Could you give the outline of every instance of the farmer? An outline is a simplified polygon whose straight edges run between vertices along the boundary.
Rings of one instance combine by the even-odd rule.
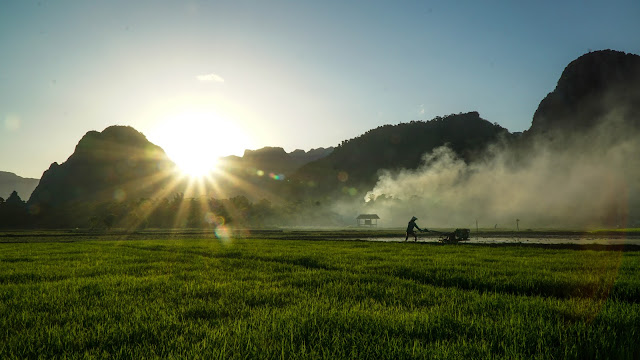
[[[416,228],[420,231],[425,231],[421,229],[420,229],[415,222],[417,219],[414,215],[409,222],[407,227],[405,241],[407,241],[410,235],[414,236],[414,241],[417,242],[417,235],[414,230],[414,228]]]

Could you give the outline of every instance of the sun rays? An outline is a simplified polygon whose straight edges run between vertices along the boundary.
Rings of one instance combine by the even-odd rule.
[[[122,228],[194,228],[211,231],[219,238],[223,238],[233,231],[249,227],[249,213],[253,203],[266,199],[270,202],[284,202],[273,188],[284,184],[284,176],[272,174],[268,170],[246,169],[235,162],[229,155],[242,155],[246,149],[254,148],[250,129],[244,129],[242,125],[246,116],[243,111],[219,99],[209,98],[179,98],[156,106],[145,116],[151,124],[144,132],[148,140],[164,150],[162,157],[169,159],[176,165],[124,184],[113,192],[112,202],[126,207],[134,220],[119,224]],[[140,193],[144,193],[144,199],[132,198]],[[133,153],[123,155],[131,157]]]
[[[146,177],[136,180],[136,191],[146,190],[150,197],[143,199],[127,198],[125,191],[117,188],[112,201],[131,204],[128,212],[134,216],[128,216],[129,221],[116,225],[120,228],[137,229],[158,227],[176,229],[191,229],[209,232],[213,237],[226,241],[239,232],[246,232],[250,225],[249,213],[253,202],[265,199],[278,203],[285,200],[252,181],[278,181],[274,178],[266,176],[260,177],[258,171],[254,171],[255,179],[247,178],[245,170],[221,166],[214,171],[202,176],[189,176],[177,169],[167,169]],[[157,212],[169,213],[163,224],[149,224],[148,220],[157,216]],[[135,184],[124,183],[123,189]],[[119,189],[124,195],[116,195]]]

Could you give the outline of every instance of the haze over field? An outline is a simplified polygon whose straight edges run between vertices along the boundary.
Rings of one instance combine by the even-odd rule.
[[[497,226],[504,228],[516,228],[516,219],[520,219],[520,228],[544,227],[573,228],[591,228],[606,224],[619,227],[636,226],[640,207],[640,162],[636,156],[640,150],[637,132],[612,134],[606,126],[607,133],[598,128],[580,138],[568,140],[559,150],[556,143],[537,138],[532,151],[514,156],[510,148],[496,145],[486,161],[467,164],[446,147],[442,147],[424,156],[424,164],[418,170],[403,170],[399,172],[384,172],[374,189],[367,194],[368,199],[384,195],[403,200],[397,203],[387,200],[371,208],[391,223],[398,223],[414,214],[421,214],[422,225],[446,227],[475,227],[476,218],[483,227]],[[628,219],[631,212],[636,218]]]
[[[440,226],[464,223],[469,227],[477,220],[486,227],[492,223],[513,229],[518,218],[524,227],[537,227],[541,226],[594,228],[598,226],[631,227],[640,225],[640,161],[636,155],[640,149],[640,56],[612,51],[601,51],[586,54],[572,62],[565,68],[556,88],[543,99],[534,115],[532,127],[523,134],[493,145],[483,161],[465,162],[445,146],[425,155],[423,165],[418,169],[384,173],[366,199],[372,199],[381,196],[407,200],[400,206],[388,201],[389,207],[379,209],[393,218],[393,214],[407,214],[407,204],[413,213],[428,214],[429,222]]]

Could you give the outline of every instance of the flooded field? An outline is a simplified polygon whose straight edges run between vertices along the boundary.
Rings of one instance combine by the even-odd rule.
[[[471,236],[468,240],[458,242],[461,244],[547,244],[567,244],[584,245],[588,244],[611,245],[640,245],[640,237],[608,236],[515,236]],[[404,242],[404,236],[399,236],[395,237],[372,237],[359,240],[389,242]],[[418,237],[418,242],[424,243],[429,242],[439,242],[439,237],[428,236],[430,237]],[[415,241],[410,238],[409,242]]]
[[[405,235],[402,229],[357,230],[346,229],[241,229],[231,232],[225,237],[221,237],[220,233],[210,230],[194,230],[180,231],[151,230],[134,232],[118,231],[112,231],[101,233],[82,231],[22,231],[0,232],[0,243],[63,242],[74,242],[92,240],[146,240],[162,238],[179,239],[208,239],[215,238],[228,239],[247,239],[252,238],[290,240],[368,241],[375,242],[404,242]],[[615,231],[601,232],[583,232],[559,230],[555,231],[505,232],[488,232],[472,233],[468,240],[459,242],[459,244],[521,244],[576,245],[598,245],[609,246],[631,245],[640,249],[640,232],[619,233]],[[434,233],[420,233],[418,237],[418,243],[438,243],[443,235]],[[408,242],[414,242],[411,237]]]

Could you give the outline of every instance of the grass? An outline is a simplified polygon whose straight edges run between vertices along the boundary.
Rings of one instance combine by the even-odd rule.
[[[0,243],[0,358],[223,358],[369,358],[373,359],[448,358],[566,358],[575,359],[596,358],[637,359],[640,352],[640,251],[585,250],[511,246],[507,247],[347,241],[309,241],[247,238],[228,241],[154,234],[155,240],[145,236],[118,240],[111,236],[32,238],[21,238],[22,243]]]

